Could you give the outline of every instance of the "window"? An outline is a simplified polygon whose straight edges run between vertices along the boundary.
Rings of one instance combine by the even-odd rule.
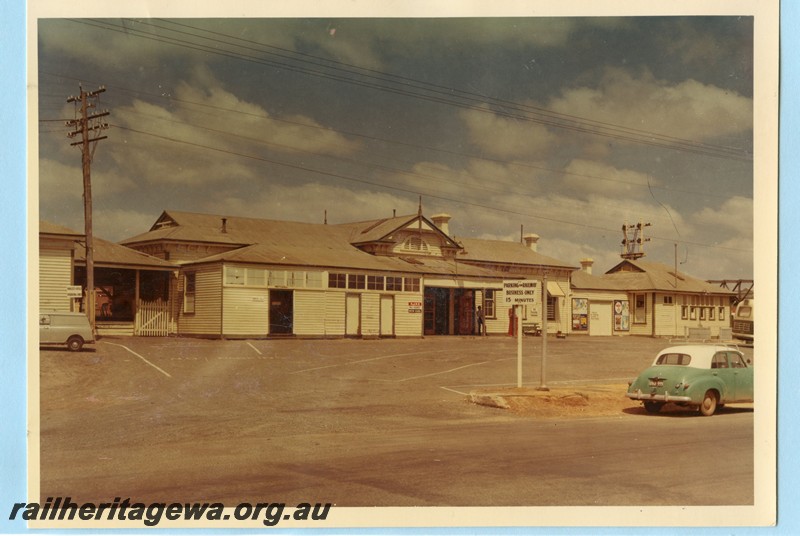
[[[365,275],[348,274],[348,281],[347,288],[352,289],[365,289]]]
[[[369,275],[371,276],[367,276],[367,289],[372,290],[384,290],[384,276],[375,276]]]
[[[495,299],[495,289],[486,289],[484,297],[484,314],[486,318],[496,318]]]
[[[281,287],[286,286],[286,271],[282,270],[276,271],[269,271],[269,286],[277,286]]]
[[[329,288],[346,288],[346,278],[347,280],[346,274],[340,273],[329,273],[329,279],[328,284]]]
[[[690,320],[696,320],[697,318],[697,307],[693,306],[690,309]]]
[[[415,251],[428,252],[429,248],[428,244],[418,236],[411,236],[405,240],[403,245],[403,249],[410,251]]]
[[[386,291],[402,291],[402,281],[403,281],[401,277],[387,276],[386,279]]]
[[[244,269],[236,267],[226,266],[225,271],[226,276],[225,279],[225,283],[228,285],[244,285],[245,281],[244,274]]]
[[[721,352],[714,355],[713,360],[711,365],[711,369],[728,368],[727,354],[725,352]]]
[[[729,357],[731,368],[748,368],[744,361],[742,356],[737,353],[728,353]]]
[[[713,321],[714,319],[715,321],[715,308],[713,307],[709,307],[708,310],[708,319]]]
[[[305,272],[301,271],[294,271],[292,272],[287,272],[288,279],[287,282],[287,286],[303,288],[305,285]]]
[[[666,305],[673,305],[673,296],[671,296],[665,295],[663,298],[663,303]]]
[[[719,307],[719,319],[720,321],[724,321],[725,319],[725,307]]]
[[[322,288],[322,272],[306,272],[306,288]]]
[[[420,288],[420,278],[405,278],[405,292],[419,292]]]
[[[647,322],[646,299],[646,294],[636,294],[634,298],[635,302],[634,317],[634,323],[639,324],[644,324]]]
[[[547,321],[556,321],[556,315],[557,303],[558,297],[552,297],[548,292],[547,303]]]
[[[700,320],[706,320],[706,312],[707,308],[705,307],[700,307]]]
[[[197,273],[191,272],[185,274],[185,278],[184,285],[185,283],[184,295],[183,312],[192,314],[195,312],[196,274]]]
[[[750,318],[752,313],[752,307],[748,306],[737,307],[736,313],[739,318]]]
[[[261,269],[252,269],[248,268],[245,272],[247,285],[250,286],[257,286],[262,287],[266,286],[266,274],[265,270]]]
[[[688,354],[676,353],[666,353],[668,354],[663,354],[658,357],[657,362],[658,365],[687,365],[691,362],[691,358]]]
[[[687,320],[689,315],[688,312],[689,307],[685,305],[684,305],[682,306],[681,307],[681,319],[686,320]]]

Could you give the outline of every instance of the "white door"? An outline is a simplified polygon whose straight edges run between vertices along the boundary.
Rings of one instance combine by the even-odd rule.
[[[391,295],[382,295],[380,299],[380,336],[390,336],[394,335],[394,297]]]
[[[356,336],[360,335],[360,294],[346,294],[346,327],[345,336]]]
[[[613,333],[613,325],[612,304],[609,302],[590,302],[589,307],[589,335],[594,336],[611,336]]]

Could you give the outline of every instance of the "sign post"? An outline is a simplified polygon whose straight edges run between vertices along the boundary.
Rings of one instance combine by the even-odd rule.
[[[550,391],[545,382],[546,374],[547,341],[547,333],[548,329],[547,320],[548,310],[547,293],[547,273],[545,272],[543,276],[542,291],[542,348],[541,371],[541,378],[540,385],[536,390],[545,391]]]
[[[522,305],[531,304],[536,304],[536,294],[538,285],[538,281],[532,280],[507,280],[503,282],[503,286],[506,304],[514,308],[517,316],[516,326],[517,332],[517,387],[522,388]]]

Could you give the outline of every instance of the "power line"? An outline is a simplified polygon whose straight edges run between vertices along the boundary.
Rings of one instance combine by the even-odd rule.
[[[421,82],[413,86],[401,83],[399,87],[383,85],[374,82],[393,83],[390,79],[358,74],[349,70],[312,63],[315,69],[251,56],[229,50],[221,50],[217,47],[171,37],[158,35],[104,21],[71,19],[74,22],[128,35],[190,49],[278,68],[292,72],[323,78],[431,102],[445,104],[517,120],[537,123],[561,129],[653,146],[733,160],[750,161],[752,156],[724,146],[715,146],[668,137],[660,134],[644,132],[581,118],[577,121],[571,116],[560,116],[555,112],[547,111],[546,115],[529,115],[520,104],[494,100],[508,110],[510,106],[516,113],[485,108],[491,103],[486,99],[477,99],[467,92],[451,90],[447,91],[427,87]],[[196,34],[176,32],[180,35],[215,41]],[[241,45],[225,42],[229,45],[247,49]],[[163,29],[150,23],[140,23]],[[309,62],[295,58],[291,61]],[[260,49],[261,53],[271,54]],[[357,80],[354,75],[363,78]],[[346,75],[337,74],[343,71]],[[412,90],[427,92],[419,93]]]
[[[413,189],[379,183],[365,179],[318,169],[303,165],[295,164],[242,152],[229,150],[152,133],[120,125],[111,125],[116,128],[163,140],[186,145],[201,149],[208,150],[271,164],[338,179],[411,194],[418,195],[421,191]],[[484,209],[556,223],[609,232],[617,232],[613,229],[550,217],[497,207],[491,205],[454,198],[435,193],[423,193],[426,197]],[[683,240],[682,243],[712,248],[745,252],[749,250],[739,248],[691,242]],[[653,236],[652,239],[663,240],[673,243],[674,239],[661,238]]]
[[[118,91],[147,96],[182,104],[201,107],[223,112],[239,114],[302,127],[321,130],[332,133],[417,149],[490,162],[499,164],[568,176],[604,181],[643,188],[664,190],[673,193],[685,193],[723,199],[729,196],[705,191],[699,191],[662,187],[639,183],[595,175],[550,168],[525,162],[511,161],[479,155],[378,137],[355,132],[317,125],[260,114],[218,106],[212,104],[196,102],[165,95],[106,84]],[[62,78],[70,78],[55,73],[41,72],[45,74]],[[232,132],[220,131],[230,135],[238,135]],[[43,121],[56,121],[54,120],[39,120]]]

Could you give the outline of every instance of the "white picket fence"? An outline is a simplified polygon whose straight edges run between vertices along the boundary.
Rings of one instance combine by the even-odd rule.
[[[138,300],[134,329],[134,335],[139,336],[165,336],[169,335],[170,327],[170,311],[169,302],[160,299],[150,302]]]

